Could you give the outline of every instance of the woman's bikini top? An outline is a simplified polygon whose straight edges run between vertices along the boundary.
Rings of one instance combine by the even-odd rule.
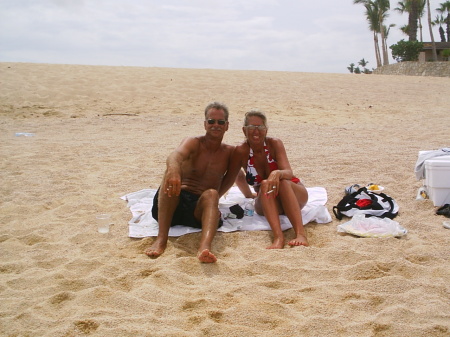
[[[257,172],[254,166],[254,162],[253,151],[251,147],[250,148],[249,156],[247,166],[246,179],[248,184],[256,187],[260,185],[263,179]],[[270,171],[271,172],[278,169],[277,163],[271,156],[267,146],[264,141],[264,151],[266,155],[267,161],[269,165]],[[291,180],[295,183],[301,182],[298,178],[294,177]]]

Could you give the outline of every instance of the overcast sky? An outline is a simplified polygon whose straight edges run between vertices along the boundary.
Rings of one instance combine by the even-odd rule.
[[[347,66],[364,58],[369,61],[368,68],[376,68],[372,33],[369,31],[362,5],[354,5],[352,0],[317,0],[313,1],[289,0],[213,0],[0,0],[0,62],[21,62],[160,67],[290,71],[340,73],[348,73]],[[388,46],[407,38],[397,28],[407,23],[407,16],[391,11],[387,23],[394,23],[398,26],[390,30]],[[435,10],[443,0],[431,0],[432,18],[436,16]],[[431,41],[424,16],[424,41]],[[434,34],[435,41],[440,41],[436,28]],[[391,8],[397,7],[397,1],[391,1]]]

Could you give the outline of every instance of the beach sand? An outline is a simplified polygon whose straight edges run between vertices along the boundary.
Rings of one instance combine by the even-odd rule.
[[[416,192],[423,182],[415,180],[414,169],[419,151],[450,146],[450,91],[449,78],[280,72],[0,63],[1,196],[0,217],[0,336],[426,336],[450,336],[450,231],[442,226],[445,217],[435,215],[436,208],[430,200],[416,201]],[[241,129],[244,113],[254,107],[266,111],[269,121],[269,135],[283,139],[293,171],[308,187],[321,186],[328,190],[328,211],[344,196],[344,188],[351,184],[379,183],[401,206],[397,221],[409,231],[404,238],[359,238],[337,232],[337,225],[349,219],[323,224],[309,223],[306,227],[311,247],[265,250],[271,239],[271,231],[218,233],[212,246],[219,262],[201,265],[195,256],[200,233],[169,239],[167,251],[155,260],[142,254],[155,238],[129,239],[127,226],[132,214],[120,196],[146,188],[158,188],[168,155],[185,136],[203,135],[203,108],[213,100],[225,102],[230,110],[230,128],[223,141],[235,145],[244,140]],[[109,234],[97,233],[95,214],[109,212],[114,223]],[[17,137],[16,132],[33,132],[33,137]],[[294,237],[292,229],[285,232],[287,239]]]

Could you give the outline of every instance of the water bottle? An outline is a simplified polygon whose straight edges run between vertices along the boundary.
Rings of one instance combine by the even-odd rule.
[[[251,201],[247,203],[246,202],[244,214],[247,216],[253,216],[254,214],[254,206],[253,201]]]

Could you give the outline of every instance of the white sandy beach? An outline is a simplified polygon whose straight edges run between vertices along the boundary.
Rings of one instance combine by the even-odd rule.
[[[416,192],[422,183],[413,176],[418,151],[450,147],[450,78],[400,76],[184,69],[0,63],[1,197],[0,210],[0,336],[395,336],[450,336],[450,231],[441,226],[446,217],[436,215],[432,201],[416,201]],[[269,135],[283,139],[293,171],[309,187],[324,186],[328,193],[328,211],[342,199],[346,185],[376,182],[401,206],[397,221],[409,231],[404,238],[359,238],[337,232],[336,226],[347,220],[306,225],[310,247],[265,250],[271,239],[271,231],[217,233],[213,249],[219,261],[214,264],[200,264],[195,255],[200,234],[192,234],[170,239],[165,254],[153,260],[142,253],[154,238],[132,239],[128,237],[129,208],[120,196],[146,188],[158,188],[168,155],[184,137],[203,134],[203,107],[215,100],[226,103],[230,110],[230,128],[223,141],[235,145],[244,139],[241,129],[244,113],[253,108],[263,109],[269,118]],[[100,212],[111,213],[114,224],[109,234],[98,234],[94,216]],[[33,137],[16,137],[15,132],[33,132]],[[287,239],[293,237],[293,230],[287,230]]]

